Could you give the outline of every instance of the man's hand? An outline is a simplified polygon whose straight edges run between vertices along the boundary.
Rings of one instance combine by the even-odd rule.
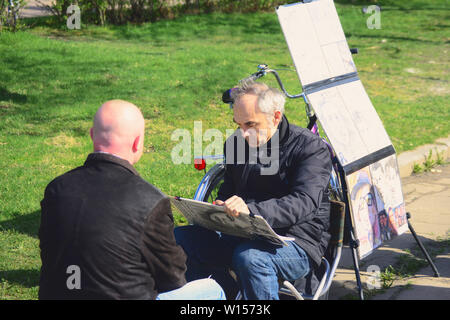
[[[240,213],[241,212],[246,213],[250,213],[250,212],[246,204],[243,199],[235,195],[228,199],[224,202],[220,200],[215,200],[215,204],[220,206],[224,206],[227,214],[233,217],[238,217]]]

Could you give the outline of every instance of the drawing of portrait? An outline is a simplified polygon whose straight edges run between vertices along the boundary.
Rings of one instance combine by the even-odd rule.
[[[364,253],[368,253],[381,244],[382,242],[378,210],[376,196],[376,188],[373,186],[368,168],[365,168],[354,173],[353,182],[350,195],[352,206],[353,215],[357,238],[360,242],[360,252]]]
[[[391,240],[395,234],[395,231],[392,226],[390,222],[387,214],[385,210],[384,209],[378,214],[380,226],[380,232],[381,240],[383,241],[387,240]]]

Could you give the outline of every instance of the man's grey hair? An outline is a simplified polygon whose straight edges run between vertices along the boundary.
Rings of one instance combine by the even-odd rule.
[[[257,98],[257,105],[260,111],[268,115],[269,116],[273,116],[274,112],[277,111],[284,113],[284,106],[286,98],[280,91],[267,85],[263,83],[252,81],[246,81],[240,82],[240,86],[232,91],[231,96],[235,104],[237,103],[242,96],[248,94],[255,95]]]

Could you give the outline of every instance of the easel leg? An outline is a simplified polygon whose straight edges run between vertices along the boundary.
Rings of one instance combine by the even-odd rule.
[[[341,183],[342,185],[342,191],[344,199],[342,199],[346,204],[345,227],[345,231],[344,242],[346,241],[345,238],[349,239],[347,240],[351,249],[356,279],[360,300],[364,300],[364,296],[362,284],[360,275],[358,259],[357,250],[359,243],[357,239],[356,239],[354,235],[351,217],[350,212],[350,208],[348,196],[347,187],[345,180],[345,174],[342,167],[338,165]]]
[[[353,232],[352,231],[350,232],[351,236],[350,245],[351,249],[354,266],[354,268],[359,294],[360,300],[364,300],[364,295],[361,280],[358,261],[356,248],[358,247],[358,242],[354,238]]]
[[[411,216],[409,212],[407,212],[407,217],[408,227],[410,231],[415,239],[421,250],[425,256],[429,264],[433,270],[434,272],[434,276],[436,277],[440,277],[440,275],[435,265],[432,260],[427,251],[418,237],[414,229],[409,221],[409,220]]]

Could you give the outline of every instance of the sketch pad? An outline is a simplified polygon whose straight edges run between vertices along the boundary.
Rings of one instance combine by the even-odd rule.
[[[307,2],[277,7],[277,14],[290,52],[300,80],[303,87],[327,79],[341,75],[356,72],[356,68],[350,53],[349,48],[334,5],[332,0]]]
[[[337,155],[339,161],[345,169],[351,168],[346,166],[367,156],[392,145],[390,140],[379,117],[374,108],[360,80],[357,80],[322,90],[312,93],[307,96],[308,100],[315,111],[318,118]],[[384,156],[389,156],[395,152],[393,148],[389,148],[390,153]]]
[[[315,0],[305,3],[298,3],[281,6],[276,9],[280,24],[305,95],[315,113],[335,152],[338,160],[343,169],[347,185],[350,211],[355,234],[360,243],[358,250],[360,259],[366,256],[384,241],[401,234],[407,230],[406,213],[397,161],[393,145],[360,80],[335,7],[332,0]]]
[[[286,241],[291,241],[295,239],[284,237],[276,234],[263,217],[259,216],[242,213],[237,217],[231,217],[225,212],[223,207],[200,201],[178,197],[168,197],[172,203],[186,218],[190,224],[199,225],[208,229],[239,237],[251,239],[263,239],[278,245],[287,245]]]

